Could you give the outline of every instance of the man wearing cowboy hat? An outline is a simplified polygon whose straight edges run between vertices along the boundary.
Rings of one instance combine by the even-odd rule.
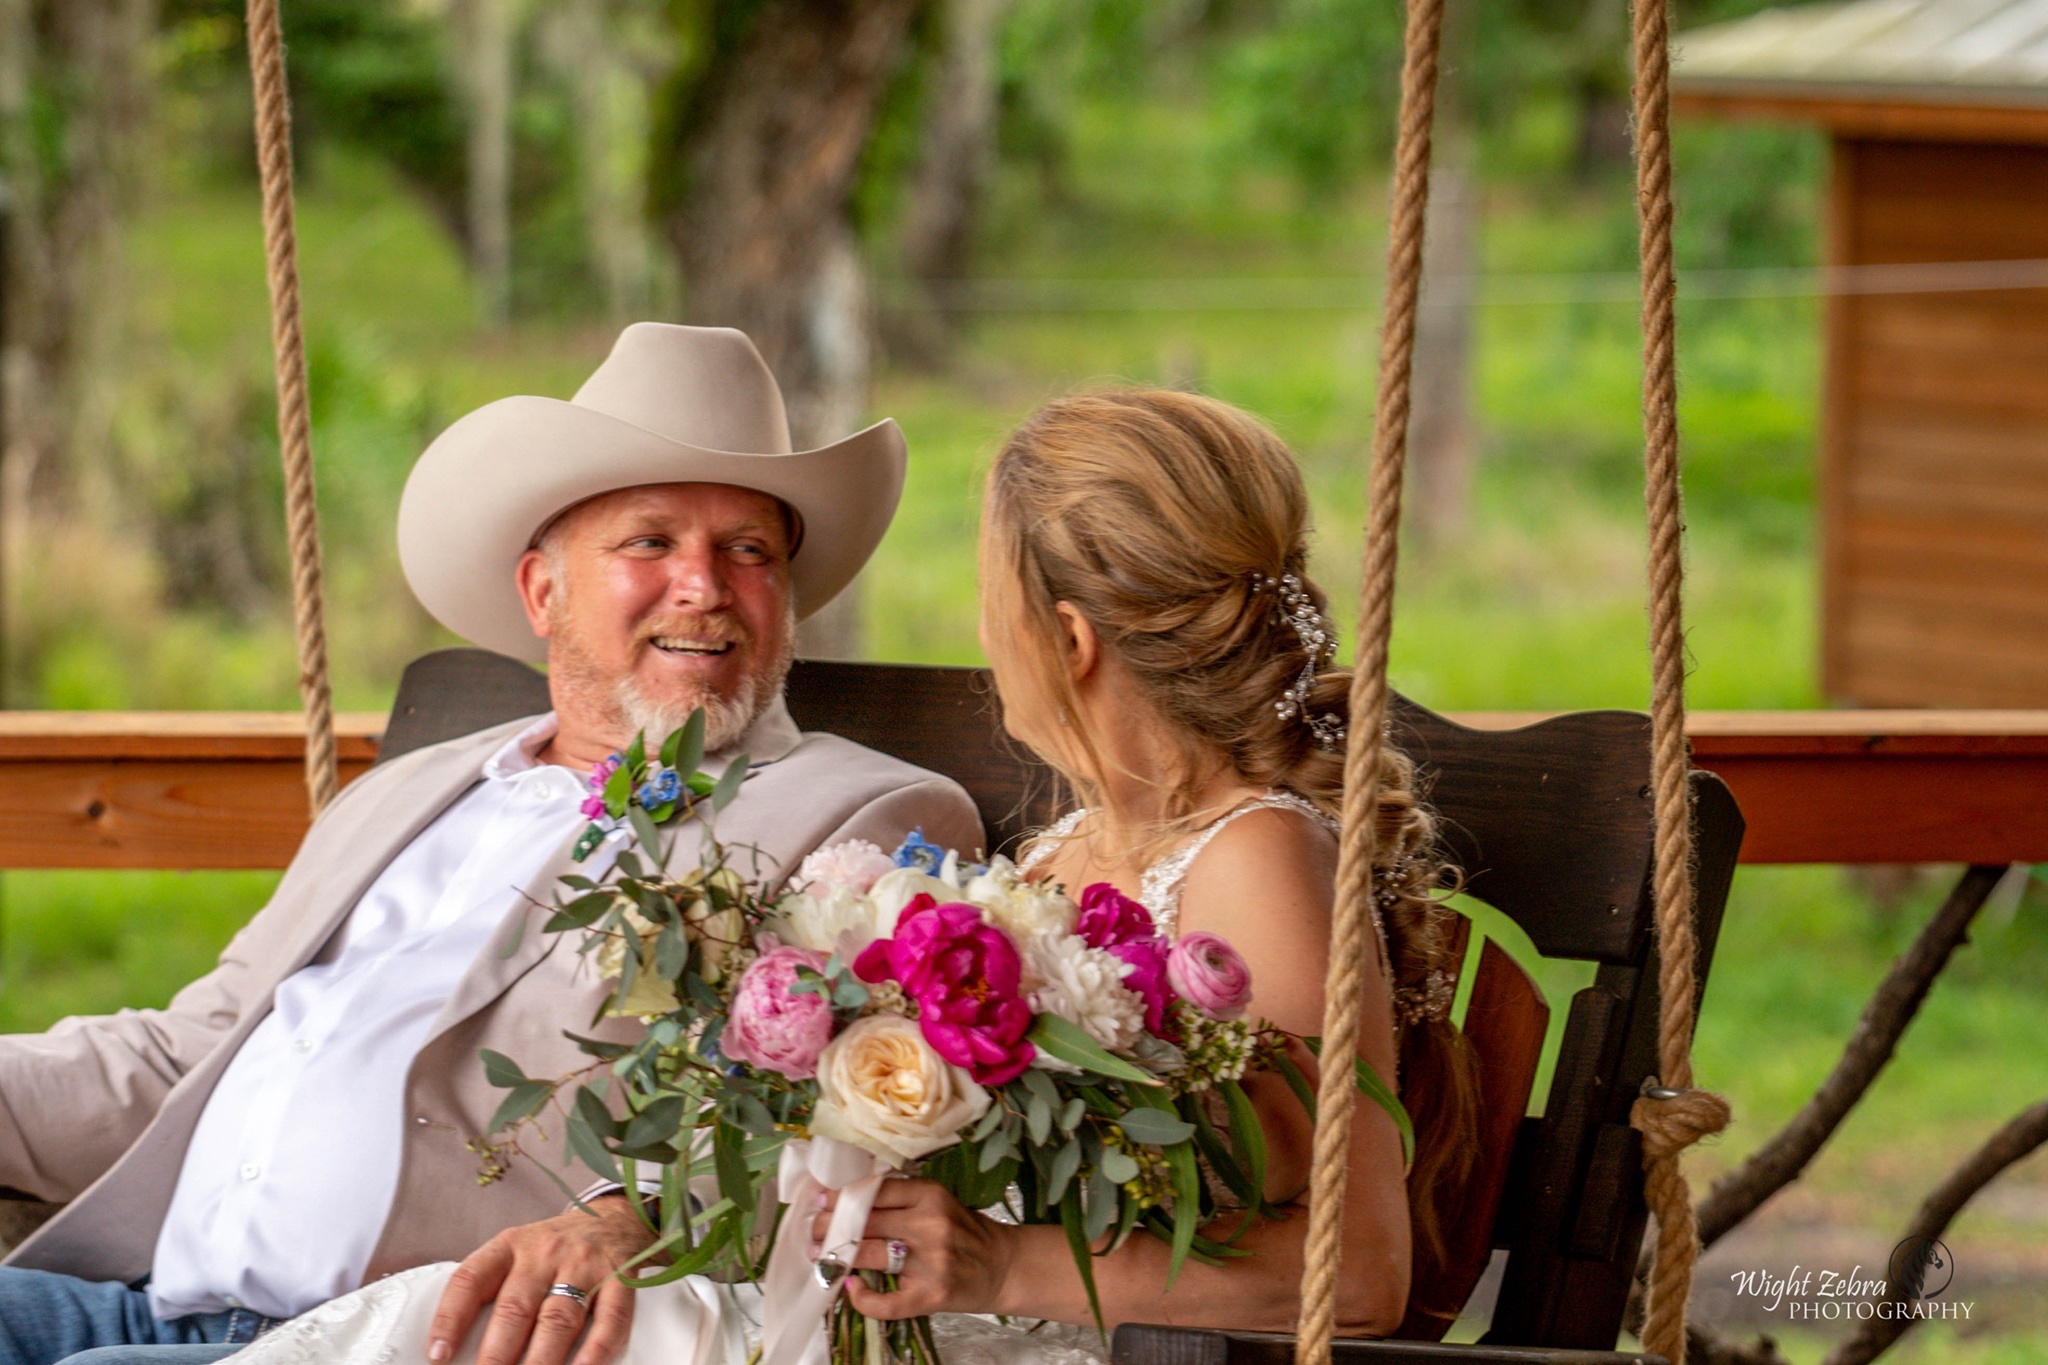
[[[167,1009],[64,1022],[44,1035],[0,1039],[0,1184],[70,1205],[0,1265],[0,1365],[46,1365],[88,1348],[184,1345],[180,1365],[221,1356],[265,1328],[387,1273],[443,1260],[464,1260],[435,1319],[430,1359],[446,1359],[484,1303],[496,1302],[481,1358],[491,1365],[558,1365],[587,1326],[589,1360],[623,1344],[632,1296],[608,1274],[646,1241],[624,1198],[596,1196],[568,1213],[547,1164],[563,1160],[560,1137],[481,1184],[478,1149],[502,1093],[484,1080],[478,1050],[502,1051],[535,1075],[567,1074],[587,1061],[562,1032],[593,1019],[610,992],[583,957],[537,927],[583,823],[584,773],[640,730],[657,739],[704,707],[710,772],[744,752],[750,770],[718,828],[728,846],[753,846],[785,872],[821,844],[862,837],[889,848],[915,827],[937,844],[977,848],[984,837],[972,803],[953,782],[829,735],[798,733],[781,699],[795,624],[845,587],[882,538],[902,490],[902,434],[887,420],[821,450],[792,453],[779,391],[750,341],[731,330],[635,324],[571,402],[513,396],[469,414],[444,432],[414,467],[399,512],[400,557],[415,593],[446,626],[480,645],[548,663],[553,712],[405,754],[357,779],[318,818],[270,903]],[[703,830],[682,825],[669,861],[694,866]]]

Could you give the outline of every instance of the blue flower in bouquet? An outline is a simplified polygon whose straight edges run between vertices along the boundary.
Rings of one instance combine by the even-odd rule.
[[[911,831],[892,856],[895,863],[899,868],[914,868],[928,875],[937,875],[944,861],[947,851],[942,847],[931,843],[923,838],[921,827]]]
[[[672,803],[680,798],[682,790],[682,777],[676,770],[665,768],[657,772],[637,790],[637,799],[643,807],[653,808]]]

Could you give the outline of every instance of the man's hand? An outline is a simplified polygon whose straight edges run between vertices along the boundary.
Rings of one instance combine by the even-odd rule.
[[[486,1303],[493,1311],[479,1350],[478,1365],[563,1365],[581,1332],[590,1329],[573,1365],[610,1365],[627,1343],[634,1311],[633,1291],[614,1278],[614,1272],[655,1240],[625,1196],[609,1194],[554,1218],[506,1230],[469,1256],[454,1271],[438,1305],[429,1331],[428,1360],[436,1365],[450,1360]],[[587,1293],[587,1305],[548,1290],[555,1284],[567,1284]]]

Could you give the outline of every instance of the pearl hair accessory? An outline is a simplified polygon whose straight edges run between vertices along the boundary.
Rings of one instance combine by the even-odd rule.
[[[1281,621],[1296,633],[1308,657],[1302,671],[1274,703],[1276,713],[1282,721],[1301,716],[1318,746],[1329,751],[1343,747],[1347,734],[1345,723],[1333,714],[1309,715],[1306,709],[1318,670],[1336,658],[1335,634],[1319,611],[1299,575],[1290,572],[1277,577],[1261,574],[1253,575],[1256,588],[1277,590],[1276,611]]]

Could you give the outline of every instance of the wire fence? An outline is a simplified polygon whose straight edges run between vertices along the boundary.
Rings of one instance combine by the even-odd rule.
[[[905,312],[1010,313],[1378,311],[1381,286],[1374,276],[1150,279],[994,278],[942,280],[921,288],[905,280],[886,281],[880,291],[885,307]],[[1704,269],[1679,272],[1681,301],[1882,296],[2048,289],[2048,258],[1923,263]],[[1640,281],[1634,271],[1565,273],[1504,273],[1427,278],[1422,299],[1423,307],[1504,307],[1635,303]]]

